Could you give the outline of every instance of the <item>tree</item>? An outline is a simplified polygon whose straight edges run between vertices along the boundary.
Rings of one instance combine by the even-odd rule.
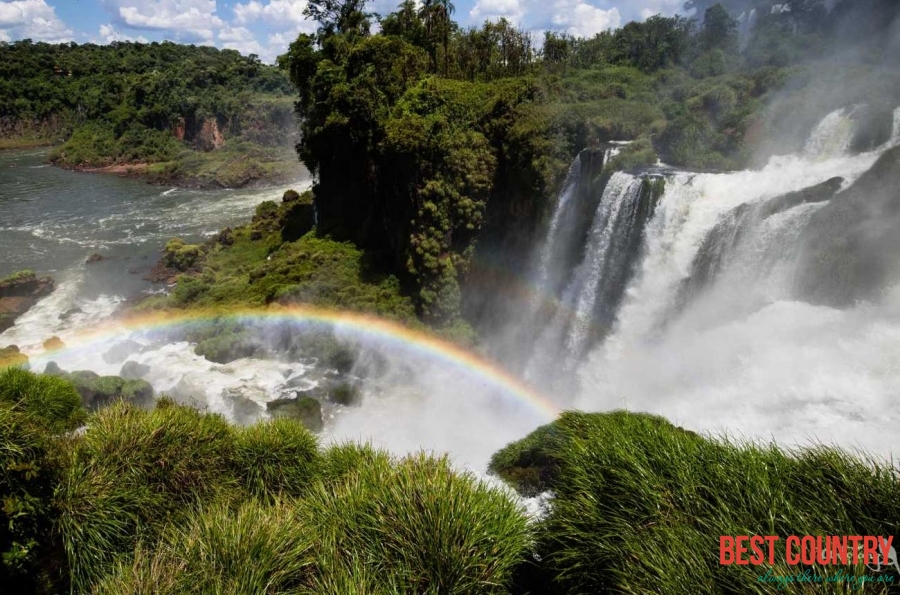
[[[398,7],[397,11],[386,16],[381,22],[381,29],[383,34],[401,37],[413,44],[424,48],[426,44],[425,33],[425,27],[419,13],[414,0],[405,0]]]
[[[364,10],[368,0],[310,0],[302,13],[320,24],[319,33],[320,38],[328,37],[337,34],[344,34],[352,36],[369,36],[370,20],[374,14]]]
[[[727,10],[722,4],[718,3],[706,10],[702,27],[699,36],[699,43],[703,51],[721,50],[727,53],[733,53],[737,51],[738,45],[738,30],[737,21],[731,17]]]

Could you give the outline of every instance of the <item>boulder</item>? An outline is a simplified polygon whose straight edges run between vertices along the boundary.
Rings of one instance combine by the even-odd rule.
[[[48,351],[52,351],[56,350],[63,349],[65,346],[64,342],[57,336],[53,336],[43,342],[43,348]]]
[[[21,366],[26,364],[30,361],[27,355],[21,353],[19,349],[16,345],[10,345],[4,348],[0,348],[0,369],[11,366]]]
[[[138,379],[125,379],[118,376],[102,376],[90,371],[75,371],[68,374],[64,373],[60,376],[72,382],[81,397],[83,406],[92,411],[111,404],[120,399],[140,407],[148,408],[154,405],[154,392],[152,387],[148,382]]]
[[[109,364],[116,364],[124,362],[132,355],[139,353],[143,347],[141,344],[131,340],[123,340],[115,344],[106,352],[102,355],[102,359]]]
[[[98,262],[104,260],[104,257],[98,253],[92,253],[85,261],[86,264],[90,264]]]
[[[54,285],[53,280],[49,277],[38,278],[32,271],[21,271],[0,280],[0,333],[14,325],[19,316],[28,311],[38,300],[52,292]]]
[[[272,417],[279,418],[287,418],[294,419],[300,422],[309,430],[315,432],[320,432],[324,426],[323,421],[321,405],[316,399],[306,396],[301,396],[298,394],[296,398],[286,398],[278,399],[268,402],[266,406],[267,411]]]
[[[151,370],[150,366],[133,361],[133,359],[125,362],[120,371],[119,374],[123,379],[131,380],[144,378]]]
[[[328,397],[331,402],[345,406],[352,406],[360,404],[361,400],[361,392],[357,385],[346,382],[341,382],[335,384],[329,388]]]

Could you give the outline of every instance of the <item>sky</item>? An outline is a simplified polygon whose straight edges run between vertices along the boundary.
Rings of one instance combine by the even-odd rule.
[[[315,24],[305,19],[302,12],[308,0],[0,0],[0,42],[29,38],[35,41],[93,43],[105,44],[114,41],[157,41],[166,40],[235,49],[245,54],[256,53],[264,62],[272,62],[300,32],[315,32]],[[684,0],[452,0],[455,6],[454,18],[463,26],[474,25],[504,17],[525,29],[540,34],[546,30],[565,32],[578,36],[592,36],[600,31],[617,28],[631,20],[641,20],[658,13],[670,15],[679,10]],[[401,0],[372,0],[370,6],[373,11],[383,14],[393,11]]]

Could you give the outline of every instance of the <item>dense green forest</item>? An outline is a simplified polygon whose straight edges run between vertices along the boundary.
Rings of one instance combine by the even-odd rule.
[[[890,132],[891,111],[899,91],[896,63],[889,52],[892,22],[899,5],[879,0],[840,3],[829,13],[821,0],[794,0],[773,11],[770,3],[758,2],[760,15],[750,33],[741,38],[739,22],[722,4],[704,5],[698,19],[656,16],[584,40],[548,31],[538,52],[528,34],[504,20],[466,29],[453,22],[450,2],[404,3],[380,20],[380,33],[372,34],[365,0],[323,0],[309,3],[308,14],[321,25],[316,35],[301,35],[279,60],[299,90],[298,114],[303,122],[299,156],[318,181],[315,190],[320,232],[353,241],[388,270],[398,274],[425,321],[440,326],[454,323],[464,311],[464,284],[477,249],[507,255],[497,268],[520,272],[572,158],[582,150],[613,140],[635,141],[603,171],[652,165],[658,160],[686,168],[731,169],[761,162],[769,154],[794,150],[816,122],[832,109],[863,101],[870,104],[871,136],[860,142],[873,145]]]
[[[289,149],[295,141],[290,82],[280,69],[261,63],[257,56],[243,57],[237,51],[163,43],[64,44],[54,45],[27,40],[0,44],[0,144],[7,147],[62,143],[51,155],[51,159],[62,166],[88,168],[141,163],[150,167],[134,168],[154,179],[197,185],[240,185],[257,178],[282,181],[297,174],[298,167],[290,165]]]

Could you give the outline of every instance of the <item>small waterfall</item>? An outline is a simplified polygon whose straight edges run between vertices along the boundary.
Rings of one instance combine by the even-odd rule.
[[[855,130],[855,123],[852,117],[856,108],[841,108],[830,113],[817,125],[804,145],[803,152],[807,158],[822,160],[842,156],[846,154],[851,144]]]
[[[891,138],[890,145],[893,146],[900,144],[900,106],[894,110],[893,115],[893,123],[892,134]]]
[[[577,157],[570,166],[563,189],[558,198],[548,229],[545,240],[538,257],[537,286],[543,292],[552,291],[558,282],[557,278],[560,273],[560,269],[565,263],[561,262],[566,251],[562,245],[571,239],[572,234],[571,224],[574,218],[574,197],[578,188],[581,176],[581,161]]]

